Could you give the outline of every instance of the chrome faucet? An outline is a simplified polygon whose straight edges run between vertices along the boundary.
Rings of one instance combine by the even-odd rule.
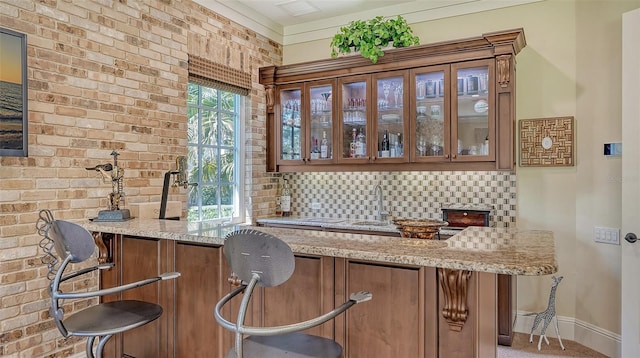
[[[373,194],[374,195],[378,195],[377,217],[377,221],[383,222],[387,220],[388,216],[388,212],[384,211],[383,208],[383,191],[380,183],[379,183],[374,187]]]

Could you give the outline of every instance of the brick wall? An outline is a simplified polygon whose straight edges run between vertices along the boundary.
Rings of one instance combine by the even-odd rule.
[[[48,318],[48,300],[46,270],[41,263],[35,224],[39,209],[51,209],[58,219],[78,220],[96,216],[98,211],[106,207],[110,186],[83,168],[111,161],[110,152],[119,151],[119,164],[125,168],[124,186],[128,203],[159,201],[164,173],[174,167],[175,156],[186,154],[186,93],[188,73],[188,54],[200,56],[251,74],[254,85],[248,102],[246,127],[247,133],[246,189],[250,215],[257,217],[267,215],[273,208],[274,186],[270,175],[265,174],[265,108],[263,88],[258,83],[258,67],[281,63],[282,51],[281,46],[188,0],[122,0],[116,1],[11,0],[0,3],[0,26],[27,34],[28,47],[29,115],[29,158],[0,157],[0,356],[17,357],[62,357],[84,352],[84,340],[63,340]],[[173,189],[171,199],[185,201],[186,197],[179,189]],[[96,287],[96,276],[81,283],[86,287]]]

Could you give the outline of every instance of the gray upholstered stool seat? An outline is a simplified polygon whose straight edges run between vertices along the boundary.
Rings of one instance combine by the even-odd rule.
[[[243,340],[243,352],[246,357],[277,358],[287,357],[287,358],[332,357],[338,358],[342,356],[342,347],[334,341],[329,339],[297,332],[287,334],[272,336],[251,336]],[[225,356],[228,358],[236,358],[237,356],[234,348]]]
[[[256,286],[265,287],[275,287],[287,281],[294,272],[295,260],[291,248],[283,241],[271,235],[255,230],[240,230],[230,234],[225,238],[224,253],[233,273],[241,280],[242,284],[224,297],[216,304],[214,313],[216,321],[225,329],[235,332],[235,346],[227,354],[226,358],[309,358],[313,357],[324,358],[338,358],[342,356],[342,347],[333,340],[300,332],[319,325],[333,319],[354,305],[372,299],[370,292],[360,292],[351,294],[349,300],[324,315],[301,322],[275,327],[254,327],[243,325],[252,294]],[[226,320],[221,313],[223,306],[239,293],[244,293],[238,312],[236,324]]]
[[[156,304],[142,301],[131,300],[109,302],[87,308],[65,319],[63,323],[70,335],[83,336],[95,336],[120,333],[146,324],[158,318],[162,315],[163,311],[162,307]]]

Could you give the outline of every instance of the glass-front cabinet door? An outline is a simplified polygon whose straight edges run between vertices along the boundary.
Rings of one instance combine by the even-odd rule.
[[[307,85],[307,93],[308,103],[306,103],[308,111],[309,124],[305,133],[306,150],[307,154],[303,160],[309,164],[325,164],[334,162],[335,152],[334,143],[336,143],[334,132],[334,110],[335,106],[334,91],[334,80],[329,81],[315,82]]]
[[[452,77],[455,81],[451,87],[452,104],[451,108],[452,154],[452,161],[486,161],[495,159],[495,137],[494,88],[494,60],[482,60],[453,64],[451,68]]]
[[[412,118],[411,125],[411,147],[406,149],[410,154],[411,161],[418,162],[449,161],[451,156],[450,136],[451,138],[450,113],[450,66],[433,66],[412,70],[410,82],[411,86],[412,102],[410,114]]]
[[[371,82],[371,77],[367,75],[348,77],[340,79],[338,86],[340,102],[338,102],[340,107],[339,138],[339,150],[334,154],[340,157],[338,162],[345,163],[365,163],[369,162],[371,156],[370,147],[370,140],[371,126],[368,119],[370,114]]]
[[[372,154],[372,159],[376,162],[405,162],[409,156],[404,147],[409,127],[409,122],[406,115],[409,101],[408,71],[398,71],[385,73],[374,76],[373,93],[372,97],[375,101],[372,131],[373,135],[369,147]]]
[[[325,80],[305,84],[287,85],[282,86],[279,91],[280,112],[278,125],[279,129],[278,135],[279,153],[278,161],[279,165],[327,164],[335,162],[334,145],[336,141],[334,118],[335,98],[334,100],[335,80]]]
[[[302,103],[303,85],[295,85],[297,86],[283,87],[279,92],[280,109],[278,127],[278,135],[279,153],[278,162],[281,164],[287,163],[292,164],[301,164],[304,157],[303,149],[304,141],[304,137],[302,114]]]

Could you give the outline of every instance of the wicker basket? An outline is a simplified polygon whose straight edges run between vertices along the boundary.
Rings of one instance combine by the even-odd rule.
[[[448,225],[448,222],[439,220],[427,219],[395,219],[394,223],[400,231],[403,238],[433,239],[441,227]]]

